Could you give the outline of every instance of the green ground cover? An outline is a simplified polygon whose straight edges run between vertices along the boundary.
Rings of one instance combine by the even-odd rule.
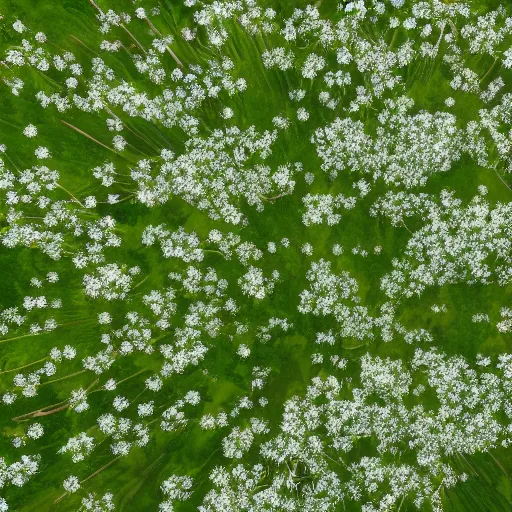
[[[290,510],[394,510],[511,511],[512,361],[504,357],[510,350],[512,235],[511,187],[512,155],[512,14],[503,2],[398,1],[350,3],[273,1],[258,3],[157,1],[0,0],[0,144],[5,144],[0,169],[0,381],[1,407],[0,510],[56,510],[183,511]],[[337,393],[318,391],[316,407],[305,399],[313,378],[334,375],[341,383]],[[74,462],[61,448],[82,433],[95,444],[84,460]],[[108,187],[93,172],[109,162],[117,172]],[[205,141],[233,128],[254,129],[257,136],[223,133],[205,150]],[[231,472],[240,464],[259,473],[254,480]],[[443,355],[427,364],[419,362],[418,350]],[[225,423],[206,428],[208,415],[226,414]],[[293,53],[288,65],[271,53],[277,47]],[[188,476],[194,483],[178,492],[165,487],[173,485]],[[164,225],[152,244],[144,242],[149,228]],[[297,418],[282,415],[297,396]],[[309,77],[306,64],[312,55],[320,65]],[[430,463],[421,462],[419,445],[433,454]],[[346,133],[332,129],[339,119],[348,121]],[[308,196],[318,200],[308,221]],[[116,18],[108,9],[131,15],[130,21]],[[251,441],[230,442],[241,430]],[[72,475],[80,482],[78,491],[65,482]],[[35,138],[23,133],[30,124],[38,128]],[[319,333],[330,333],[333,340],[319,344]],[[297,26],[297,36],[285,36],[288,25]],[[369,457],[381,464],[372,477]],[[310,270],[329,262],[315,279]],[[98,57],[113,72],[98,71]],[[71,52],[61,67],[55,56]],[[221,467],[232,476],[211,477]],[[147,379],[161,379],[157,393]],[[125,426],[105,426],[122,417]],[[49,169],[58,171],[58,177],[44,178]],[[460,202],[450,206],[447,191]],[[396,205],[396,223],[388,212]],[[112,27],[97,30],[108,19]],[[48,159],[37,148],[48,148]]]

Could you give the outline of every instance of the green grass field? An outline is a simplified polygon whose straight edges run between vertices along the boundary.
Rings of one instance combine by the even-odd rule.
[[[512,8],[504,1],[468,1],[467,16],[460,2],[430,0],[423,4],[437,7],[432,17],[417,15],[414,28],[403,26],[418,2],[368,2],[365,9],[323,0],[296,22],[304,30],[288,41],[281,32],[289,18],[309,4],[302,1],[262,1],[258,16],[250,17],[252,2],[234,3],[225,18],[205,3],[168,0],[97,0],[1,0],[0,5],[0,143],[5,145],[0,168],[0,407],[0,510],[33,511],[113,510],[108,503],[91,504],[86,497],[111,492],[115,511],[144,511],[161,510],[244,511],[433,510],[483,512],[512,511],[511,378],[499,357],[510,352],[512,326],[505,325],[512,294],[511,203],[512,191],[512,61]],[[389,382],[378,378],[367,402],[383,408],[365,426],[362,409],[337,432],[352,448],[342,451],[327,424],[331,414],[296,438],[298,450],[277,463],[261,449],[286,430],[285,403],[295,397],[304,398],[313,378],[340,377],[339,400],[353,401],[364,384],[360,361],[368,355],[389,365],[389,358],[409,367],[418,349],[428,352],[433,347],[448,358],[464,358],[469,366],[459,375],[442,366],[447,383],[443,390],[427,376],[427,367],[416,370],[414,383],[429,389],[399,398],[403,407],[432,417],[440,448],[431,464],[421,465],[409,440],[424,433],[394,422],[402,414],[383,389]],[[421,489],[404,481],[396,489],[385,476],[358,480],[354,467],[370,456],[393,469],[405,464],[430,483]],[[347,138],[357,133],[357,121],[369,142],[339,147],[330,138],[330,156],[322,155],[317,130],[331,127],[337,119],[350,120]],[[354,206],[332,206],[341,219],[305,222],[307,196],[354,198]],[[230,472],[239,464],[264,467],[256,482],[214,486],[209,475],[220,466]],[[216,133],[234,128],[275,132],[275,141],[219,135],[229,149],[200,145]],[[94,439],[94,449],[76,464],[61,448],[82,432]],[[251,431],[252,441],[239,457],[226,456],[225,438],[235,429]],[[167,497],[161,484],[174,475],[194,479],[187,499]],[[374,206],[388,196],[399,205],[401,192],[419,199],[411,208],[398,206],[398,222]],[[86,280],[108,264],[118,264],[122,272],[96,293]],[[307,272],[321,259],[330,262],[331,279],[316,292]],[[108,434],[97,421],[106,414],[128,419],[129,428]],[[332,292],[334,299],[319,312],[300,310],[304,290],[311,290],[317,305]],[[273,47],[295,54],[286,70],[264,60]],[[252,266],[264,275],[263,296],[242,284]],[[98,11],[131,14],[101,34]],[[407,277],[392,295],[381,282],[399,267]],[[105,187],[93,171],[108,162],[115,165],[114,183]],[[424,113],[452,115],[453,131],[435,117],[428,129],[417,120]],[[151,245],[142,243],[148,226],[164,226],[168,233]],[[171,289],[169,302],[151,312],[149,294]],[[205,429],[204,416],[226,412],[227,426]],[[496,375],[498,384],[485,388],[486,376],[462,389],[458,383],[484,373]],[[337,474],[344,494],[320,487],[327,474]],[[379,450],[385,414],[390,413],[390,446]],[[212,229],[239,240],[225,250],[211,236]],[[349,73],[350,83],[328,87],[326,74]],[[11,467],[24,456],[39,457],[34,471]],[[310,79],[304,67],[311,54],[324,60]],[[197,241],[176,237],[166,258],[164,242],[182,229]],[[203,273],[203,282],[183,283],[191,265]],[[122,274],[127,275],[127,292],[110,299],[105,289],[119,290]],[[161,422],[183,410],[185,421],[163,429]],[[497,214],[467,209],[475,196]],[[136,68],[167,35],[149,68]],[[51,357],[51,349],[75,348],[74,358]],[[431,278],[435,280],[409,297],[407,285]],[[113,73],[108,79],[92,64],[99,56]],[[46,189],[41,165],[59,173]],[[145,382],[159,374],[164,386],[156,393]],[[71,475],[81,482],[75,493],[62,486]],[[40,439],[26,434],[35,422],[45,429]],[[313,432],[323,447],[317,452],[306,447]],[[403,96],[414,101],[404,110],[390,104]],[[275,173],[288,164],[290,173],[284,186]],[[45,306],[28,306],[27,297],[46,297]],[[447,484],[447,467],[466,481]],[[52,57],[72,53],[61,71]],[[99,48],[104,41],[120,41],[116,52]],[[333,333],[332,343],[316,343],[318,333]],[[138,446],[136,424],[147,431],[148,438]],[[261,496],[276,486],[281,503]],[[451,212],[442,191],[460,200]],[[116,222],[112,230],[96,225],[107,216]],[[226,203],[244,220],[229,222]],[[495,93],[483,94],[499,77],[503,85]],[[134,87],[118,101],[114,87]],[[151,415],[141,414],[138,405],[153,402]],[[199,404],[187,403],[189,391],[199,392]],[[331,356],[347,360],[344,369],[336,369]],[[25,56],[23,66],[13,62],[13,50]],[[468,88],[451,86],[457,72]],[[358,289],[345,295],[347,275]],[[23,134],[29,124],[38,128],[35,138]],[[58,257],[49,256],[50,238],[59,249]],[[38,158],[39,147],[48,148],[52,158]],[[120,131],[110,130],[106,120],[118,120]],[[343,47],[353,55],[346,64],[340,56]],[[128,407],[113,405],[114,397],[127,399]],[[289,97],[297,89],[305,92],[300,102]],[[103,351],[106,362],[86,363]],[[250,419],[264,421],[264,432],[259,432]],[[198,30],[190,41],[183,35],[186,28]],[[496,389],[495,408],[485,389]],[[67,98],[68,106],[59,109],[55,98]],[[210,12],[208,24],[193,13]],[[424,241],[420,248],[409,245],[415,236]],[[25,321],[12,321],[15,306]],[[107,311],[112,321],[102,323],[98,316]],[[307,110],[307,120],[298,119],[298,108]],[[40,91],[53,101],[41,106]],[[326,90],[335,104],[319,99]],[[122,148],[112,141],[117,134],[123,136]],[[344,418],[348,401],[335,412]],[[216,46],[216,34],[224,31],[224,41]],[[82,109],[73,95],[88,99]],[[488,367],[478,364],[481,357],[492,360]],[[276,115],[290,120],[282,129]],[[27,473],[21,484],[11,475]],[[150,75],[152,64],[164,78]],[[426,41],[435,55],[424,55]],[[253,383],[263,369],[263,384]],[[47,41],[36,44],[38,31]],[[253,406],[239,405],[246,396]],[[313,11],[324,24],[315,25]],[[12,27],[20,19],[26,29]],[[76,88],[65,81],[75,76]],[[335,158],[342,161],[333,175]],[[396,108],[396,117],[383,121]]]

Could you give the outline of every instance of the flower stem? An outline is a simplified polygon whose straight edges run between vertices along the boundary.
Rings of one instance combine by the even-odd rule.
[[[0,371],[0,375],[24,369],[28,367],[46,360],[50,357],[48,356],[38,360],[16,368],[2,371],[1,373]]]

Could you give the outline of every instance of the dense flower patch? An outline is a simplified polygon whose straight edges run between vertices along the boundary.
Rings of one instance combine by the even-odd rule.
[[[376,0],[301,2],[282,0],[119,0],[54,1],[43,6],[29,0],[12,0],[2,14],[0,132],[0,374],[0,510],[278,512],[429,510],[508,511],[512,505],[512,308],[512,9],[498,1]]]

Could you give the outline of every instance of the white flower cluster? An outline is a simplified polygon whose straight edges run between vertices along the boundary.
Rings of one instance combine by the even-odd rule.
[[[311,284],[309,289],[301,292],[299,310],[302,314],[311,313],[314,315],[328,315],[334,313],[336,306],[342,301],[348,301],[356,304],[359,300],[357,295],[358,289],[358,283],[348,272],[343,271],[338,275],[331,272],[331,262],[321,259],[317,262],[313,262],[306,275]]]
[[[370,175],[373,181],[382,179],[388,184],[395,185],[402,184],[408,188],[425,184],[431,174],[448,171],[454,162],[460,159],[465,142],[454,115],[440,112],[433,114],[424,111],[412,117],[405,112],[412,107],[413,101],[403,96],[395,102],[387,100],[387,107],[379,115],[379,126],[375,138],[367,133],[363,123],[349,118],[337,119],[330,125],[315,132],[312,141],[316,146],[318,155],[322,160],[322,168],[334,179],[341,171],[347,171]]]
[[[139,267],[133,267],[129,268],[112,263],[102,266],[98,266],[94,274],[85,274],[83,281],[85,294],[91,297],[96,298],[101,297],[107,300],[124,299],[127,295],[131,288],[132,277],[140,272]]]
[[[178,196],[201,210],[205,210],[212,219],[221,219],[233,224],[240,224],[244,217],[235,203],[242,197],[259,210],[263,209],[266,196],[288,194],[294,190],[293,172],[287,167],[283,167],[274,172],[264,162],[272,152],[272,147],[277,139],[277,131],[258,133],[255,128],[251,127],[244,131],[235,127],[214,131],[209,138],[192,137],[186,142],[186,152],[176,157],[170,152],[162,153],[163,162],[155,174],[152,173],[150,162],[146,160],[140,160],[137,169],[132,170],[131,176],[138,186],[138,200],[150,206],[164,203],[173,195]]]
[[[149,428],[141,423],[134,424],[129,418],[117,417],[109,412],[99,417],[97,421],[101,431],[106,437],[111,437],[114,442],[110,446],[112,453],[117,456],[127,456],[133,446],[143,447],[147,445],[150,439]],[[119,399],[115,398],[114,403],[117,401],[119,404]],[[123,409],[118,407],[117,410]]]
[[[162,512],[171,512],[174,510],[173,505],[175,501],[185,501],[190,497],[192,493],[191,489],[193,484],[193,478],[186,476],[185,477],[173,475],[171,477],[163,481],[160,487],[161,490],[165,495],[167,499],[159,505],[159,510]]]
[[[0,489],[7,485],[13,485],[17,487],[22,487],[29,481],[31,477],[35,475],[39,469],[40,457],[39,455],[22,455],[19,461],[8,464],[3,457],[0,457]]]
[[[164,431],[171,432],[177,430],[186,426],[189,420],[185,417],[185,413],[181,410],[188,404],[195,406],[200,403],[200,396],[198,392],[193,391],[189,391],[184,397],[183,399],[179,400],[172,406],[168,408],[163,412],[160,426]]]
[[[512,203],[506,204],[498,203],[493,207],[480,195],[474,197],[467,206],[462,206],[462,200],[455,198],[454,192],[442,191],[440,195],[441,205],[429,200],[422,204],[425,222],[423,227],[414,233],[409,240],[402,259],[393,261],[395,269],[382,278],[381,286],[388,296],[395,297],[402,294],[407,297],[421,295],[427,286],[441,286],[447,283],[488,284],[495,281],[502,286],[506,285],[512,277],[511,225],[512,211]],[[489,255],[494,255],[495,260],[492,266],[489,261]]]
[[[97,498],[95,493],[89,493],[86,497],[82,498],[81,503],[84,511],[99,512],[110,512],[115,510],[115,506],[113,502],[113,494],[107,491],[101,498]]]
[[[164,224],[156,227],[152,226],[148,226],[144,231],[142,237],[142,243],[147,246],[151,246],[158,240],[162,249],[162,253],[165,258],[175,257],[181,259],[185,262],[202,261],[204,254],[203,250],[199,247],[200,241],[194,232],[188,234],[181,226],[177,231],[171,232],[165,229]]]
[[[243,276],[239,278],[238,283],[243,293],[244,294],[258,299],[262,299],[273,292],[275,283],[279,280],[279,273],[276,269],[272,272],[271,277],[265,277],[261,268],[255,267],[251,265]]]
[[[305,502],[312,504],[308,510],[332,510],[343,500],[352,500],[364,504],[366,510],[377,510],[371,502],[381,507],[399,503],[408,496],[418,508],[430,503],[434,508],[441,510],[440,489],[451,487],[468,476],[452,465],[452,453],[471,454],[492,449],[500,443],[510,444],[509,428],[498,423],[499,411],[504,411],[511,422],[508,397],[511,387],[511,373],[508,368],[510,356],[502,356],[494,372],[472,369],[463,358],[447,356],[438,352],[417,350],[410,365],[405,367],[403,362],[368,356],[362,357],[359,387],[346,386],[343,379],[339,380],[332,376],[325,379],[314,378],[305,398],[295,397],[286,403],[281,432],[276,438],[262,445],[261,453],[265,460],[276,463],[271,482],[265,489],[257,489],[258,477],[254,482],[248,477],[253,472],[258,475],[258,464],[249,471],[238,465],[230,476],[224,468],[217,468],[210,474],[216,489],[206,496],[202,510],[221,511],[223,502],[230,496],[244,511],[249,503],[261,505],[271,499],[276,503],[284,498],[283,489],[296,489],[305,471],[312,486],[301,486],[297,502],[289,510],[300,510]],[[428,392],[427,387],[438,397],[439,405],[435,408],[407,404],[407,397],[412,392],[418,396]],[[363,438],[376,444],[377,456],[350,455]],[[342,482],[329,467],[329,460],[339,461],[349,472]],[[314,489],[324,491],[324,508],[317,509]],[[399,460],[404,453],[410,454],[408,463]],[[234,486],[236,480],[244,487]]]
[[[81,432],[77,437],[69,438],[67,444],[60,449],[58,453],[71,453],[73,463],[76,463],[82,461],[91,453],[95,446],[95,440],[93,437],[89,437],[85,432]]]
[[[325,222],[330,226],[337,224],[341,221],[341,214],[335,212],[340,208],[351,209],[355,207],[356,199],[352,197],[346,197],[341,194],[334,196],[330,194],[314,195],[308,194],[302,198],[306,209],[302,219],[303,225],[310,226],[316,224],[321,224]]]

